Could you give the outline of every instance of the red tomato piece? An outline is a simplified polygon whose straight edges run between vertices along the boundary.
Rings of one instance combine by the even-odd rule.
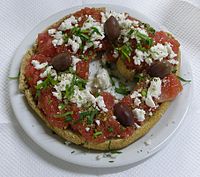
[[[84,79],[88,79],[89,69],[89,62],[87,61],[79,61],[76,65],[76,74],[80,77]]]
[[[110,93],[104,92],[102,92],[101,95],[103,97],[104,101],[105,104],[107,109],[109,110],[113,110],[114,102],[114,95],[113,97]]]
[[[53,46],[52,41],[52,37],[48,35],[48,33],[46,32],[44,33],[42,33],[38,34],[38,51],[39,53],[44,55],[47,56],[52,57],[56,55],[56,48]]]
[[[54,117],[54,115],[63,113],[58,109],[58,106],[60,102],[57,98],[53,96],[51,87],[46,89],[42,90],[41,91],[38,100],[38,106],[43,112],[46,116],[49,123],[54,126],[60,128],[66,128],[68,125],[68,123],[66,123],[64,118],[63,117],[59,118]]]
[[[130,106],[134,103],[133,102],[130,96],[125,96],[121,101],[121,103],[125,104],[129,106]]]
[[[50,58],[45,56],[41,54],[35,54],[37,55],[33,55],[28,65],[26,66],[25,71],[25,76],[27,79],[27,81],[30,87],[34,87],[37,83],[38,80],[40,80],[40,73],[44,71],[44,69],[38,70],[36,70],[34,66],[31,63],[32,60],[36,60],[40,62],[41,63],[43,63],[47,61],[48,63],[50,60]]]
[[[180,81],[177,77],[176,75],[172,74],[171,74],[167,76],[163,79],[163,83],[161,89],[161,95],[159,101],[160,102],[170,101],[174,99],[175,99],[176,96],[181,92],[183,88]]]

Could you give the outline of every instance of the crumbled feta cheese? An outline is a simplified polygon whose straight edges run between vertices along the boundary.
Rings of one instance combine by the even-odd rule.
[[[116,120],[116,116],[112,116],[113,119]]]
[[[142,96],[138,91],[134,91],[130,96],[133,100],[133,98],[141,97]]]
[[[61,92],[52,92],[53,96],[55,96],[58,100],[62,100],[62,96]]]
[[[162,44],[158,43],[158,44],[151,47],[150,49],[150,53],[153,59],[156,60],[162,61],[163,59],[164,58],[168,56],[168,50],[166,46]]]
[[[31,63],[34,67],[35,69],[40,70],[44,68],[48,65],[48,62],[40,63],[40,62],[36,60],[32,60]]]
[[[134,104],[137,106],[138,106],[142,103],[141,102],[139,98],[135,98],[134,100]]]
[[[85,128],[86,132],[89,132],[90,128],[88,127]]]
[[[77,24],[78,21],[76,19],[73,15],[71,17],[65,20],[63,21],[65,22],[62,22],[58,29],[62,31],[63,31],[73,28],[74,23],[75,24]]]
[[[41,84],[43,81],[42,80],[38,80],[37,83],[37,85]]]
[[[136,55],[133,57],[134,61],[135,66],[136,65],[140,65],[149,55],[147,52],[143,52],[140,50],[136,49],[135,51]]]
[[[46,67],[46,68],[44,72],[40,74],[40,78],[44,78],[47,77],[48,74],[50,74],[51,70],[53,67],[54,66],[50,66]]]
[[[178,55],[173,52],[175,51],[173,51],[170,43],[166,43],[165,45],[168,51],[169,57],[171,59],[175,58],[175,57]]]
[[[71,99],[70,101],[77,104],[78,107],[82,107],[84,105],[88,103],[91,103],[92,105],[96,105],[96,100],[94,96],[89,92],[90,91],[86,89],[84,90],[79,90],[79,87],[75,86],[74,89],[74,94]]]
[[[107,110],[105,103],[104,104],[104,100],[102,96],[98,96],[96,99],[96,103],[99,108],[103,110],[101,111],[108,112],[108,108]]]
[[[119,56],[119,52],[116,50],[114,50],[113,55],[114,58],[118,58]]]
[[[136,117],[138,121],[144,121],[145,119],[145,111],[143,109],[135,108],[133,111],[133,112]]]
[[[73,75],[69,73],[68,74],[66,73],[62,73],[64,74],[60,74],[62,75],[58,77],[58,79],[60,82],[54,86],[54,87],[56,91],[52,92],[55,97],[60,100],[62,99],[62,91],[65,91],[66,87],[66,85],[70,85],[72,81]]]
[[[100,123],[100,120],[95,120],[96,123],[99,127]]]
[[[154,104],[153,98],[157,98],[158,99],[161,93],[161,79],[157,77],[154,77],[150,84],[150,88],[149,86],[147,93],[147,97],[145,98],[145,102],[147,106],[151,107],[155,107],[155,102]]]
[[[56,33],[56,29],[49,29],[48,32],[49,35],[54,35]]]
[[[170,59],[169,61],[168,59],[168,62],[174,65],[176,65],[180,62],[174,59]]]
[[[141,128],[141,126],[136,123],[133,124],[137,127],[135,128]]]
[[[78,49],[79,49],[81,44],[82,44],[82,42],[79,36],[77,36],[73,35],[73,39],[69,38],[68,40],[68,44],[66,45],[70,46],[71,45],[73,52],[73,53],[77,53]]]
[[[103,89],[106,89],[112,86],[111,81],[110,83],[110,78],[107,70],[103,68],[100,68],[98,72],[96,77],[99,87]]]
[[[72,62],[73,70],[76,71],[76,64],[82,60],[76,57],[77,56],[72,56]]]
[[[153,62],[151,58],[150,57],[146,57],[148,58],[145,58],[145,62],[149,65],[151,65]]]
[[[144,142],[144,143],[146,146],[151,145],[152,141],[151,143],[151,139],[149,139]]]

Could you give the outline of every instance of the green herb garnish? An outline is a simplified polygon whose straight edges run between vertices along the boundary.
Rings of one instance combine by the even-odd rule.
[[[121,154],[122,152],[121,151],[113,150],[109,152],[112,154]]]
[[[104,133],[100,132],[102,131],[98,131],[94,133],[93,136],[95,138],[96,138]]]
[[[121,83],[121,85],[120,83],[118,88],[115,88],[115,92],[116,92],[123,95],[128,95],[130,92],[126,87],[125,85]]]
[[[183,82],[191,82],[191,80],[187,80],[179,76],[177,76],[178,79]]]
[[[147,89],[146,88],[142,90],[141,93],[142,96],[145,97],[147,96]]]
[[[102,35],[96,27],[91,27],[92,30],[94,30],[90,33],[92,34],[96,32],[98,34],[102,36]]]
[[[58,81],[53,79],[53,77],[49,74],[48,74],[46,79],[41,83],[36,86],[37,91],[38,90],[47,88],[49,85],[53,85],[53,86],[57,84],[58,82]]]
[[[134,80],[135,82],[139,82],[143,80],[144,80],[144,75],[142,74],[135,74],[134,76]]]
[[[113,132],[114,129],[111,127],[109,127],[108,130],[109,132]]]
[[[69,112],[68,112],[61,114],[55,114],[54,117],[57,118],[65,117],[69,115],[72,115],[74,113],[71,111]]]
[[[124,59],[128,59],[129,63],[130,61],[130,57],[132,50],[131,45],[130,47],[130,43],[127,43],[118,48],[115,48],[115,50],[117,50],[121,55],[123,60]]]

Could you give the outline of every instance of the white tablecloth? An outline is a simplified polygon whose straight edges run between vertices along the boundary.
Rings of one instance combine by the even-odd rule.
[[[101,0],[97,1],[91,0],[31,0],[0,0],[0,66],[1,70],[0,79],[0,168],[0,176],[5,177],[18,177],[40,176],[44,177],[49,176],[58,177],[71,176],[98,176],[143,177],[200,177],[200,171],[200,94],[199,90],[200,64],[200,4],[199,0],[190,0],[186,1],[174,0],[167,0],[163,1],[159,0],[117,0],[109,0],[111,1]],[[28,137],[16,121],[9,102],[8,89],[8,76],[9,66],[11,62],[12,56],[20,43],[32,28],[47,17],[61,10],[86,3],[108,3],[121,5],[136,9],[156,21],[167,27],[170,31],[174,33],[181,42],[182,48],[186,57],[191,63],[193,72],[194,96],[190,109],[186,116],[186,118],[178,133],[166,147],[154,156],[143,163],[135,167],[131,166],[114,169],[105,170],[99,169],[90,169],[66,163],[52,156],[43,150]]]

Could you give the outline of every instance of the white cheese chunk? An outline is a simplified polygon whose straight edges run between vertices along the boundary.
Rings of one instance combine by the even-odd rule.
[[[98,96],[96,99],[96,103],[97,105],[102,111],[107,112],[108,112],[108,108],[107,110],[105,103],[104,104],[104,100],[102,96]]]
[[[112,86],[111,81],[110,83],[110,78],[107,70],[103,68],[100,68],[97,74],[96,78],[100,88],[105,89],[106,89]]]
[[[69,38],[68,40],[68,44],[66,45],[70,46],[71,45],[73,53],[77,53],[78,49],[79,49],[81,44],[82,44],[82,42],[79,36],[77,36],[73,35],[73,39]]]
[[[134,100],[134,104],[137,106],[139,106],[141,104],[141,100],[139,98],[135,98]]]
[[[95,120],[96,123],[99,127],[100,123],[100,120]]]
[[[91,103],[92,105],[96,105],[96,100],[94,96],[89,92],[90,91],[86,89],[84,90],[78,90],[80,89],[76,86],[73,88],[75,88],[74,91],[74,95],[73,95],[71,100],[70,101],[77,104],[78,107],[83,107],[81,106],[88,104],[86,103]]]
[[[147,93],[147,97],[145,98],[145,102],[147,106],[151,107],[155,107],[156,106],[153,100],[153,98],[154,98],[158,99],[161,94],[161,83],[162,83],[160,78],[156,77],[154,77],[150,84],[150,88],[149,86]]]
[[[49,35],[54,35],[56,33],[56,29],[49,29],[48,32]]]
[[[133,57],[134,61],[135,66],[136,65],[140,65],[149,55],[147,52],[143,52],[140,50],[136,49],[135,51],[136,55]]]
[[[88,127],[85,128],[86,132],[89,132],[90,128]]]
[[[72,62],[73,70],[76,71],[76,64],[82,60],[76,57],[77,56],[72,56]]]
[[[40,70],[44,68],[48,65],[48,62],[40,63],[40,62],[36,60],[32,60],[31,63],[34,67],[35,69]]]
[[[162,44],[158,43],[158,44],[151,47],[150,50],[151,55],[154,60],[157,60],[162,61],[163,59],[164,58],[168,56],[168,50],[166,46]]]
[[[145,111],[143,109],[135,108],[133,111],[133,112],[136,117],[138,121],[144,121],[145,119]]]
[[[130,96],[132,99],[135,98],[141,97],[142,96],[138,91],[134,91]]]
[[[70,29],[74,27],[74,24],[77,24],[78,21],[76,19],[73,15],[71,17],[65,20],[63,21],[65,22],[62,22],[58,29],[62,31],[64,31]]]

